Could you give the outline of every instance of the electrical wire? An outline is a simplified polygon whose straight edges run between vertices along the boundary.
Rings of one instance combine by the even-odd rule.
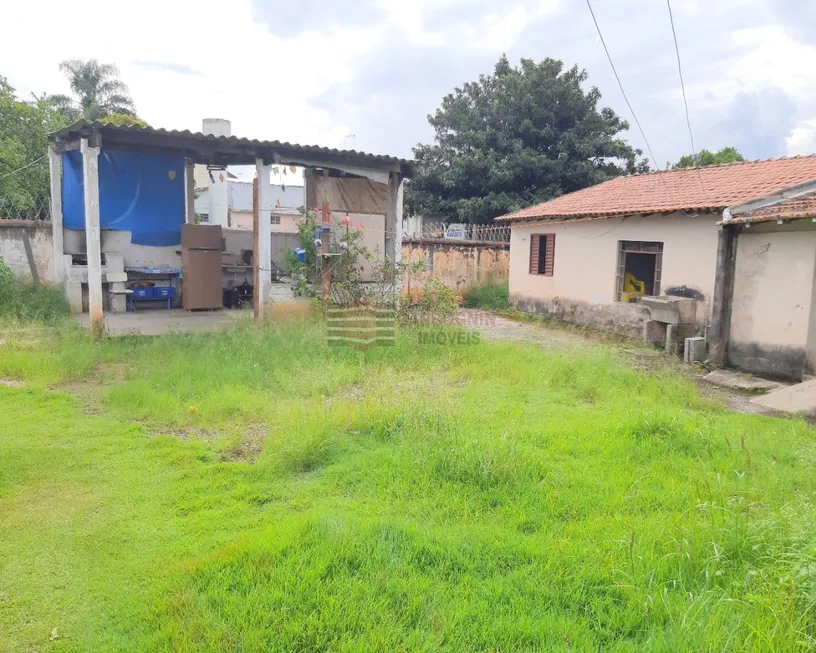
[[[624,88],[620,77],[615,66],[591,4],[590,0],[585,0],[601,42],[623,97],[640,132],[649,153],[657,168],[658,172],[663,172],[659,165],[643,128],[629,100]],[[658,175],[666,189],[667,194],[675,201],[667,182],[662,175]],[[680,209],[681,212],[687,215],[694,215]]]
[[[4,179],[21,171],[37,163],[49,155],[46,154],[13,171],[0,176],[0,179]]]
[[[683,75],[678,42],[670,0],[666,0],[673,37],[676,55],[678,71],[684,105],[687,127],[689,135],[693,158],[704,197],[708,203],[705,186],[699,169],[691,124],[690,123],[690,117]]]

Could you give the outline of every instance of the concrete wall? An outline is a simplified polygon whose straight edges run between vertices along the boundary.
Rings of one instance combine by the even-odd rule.
[[[814,296],[814,272],[816,268],[816,231],[809,229],[801,231],[779,231],[774,224],[762,227],[758,225],[739,233],[737,241],[734,285],[731,309],[730,335],[727,351],[727,363],[749,372],[799,380],[804,372],[813,369],[816,362],[816,326]]]
[[[717,242],[717,215],[707,214],[691,217],[680,214],[655,215],[549,224],[512,226],[509,288],[512,303],[522,310],[553,316],[583,324],[597,325],[631,335],[641,335],[643,321],[649,317],[649,310],[636,304],[624,304],[616,301],[616,281],[619,240],[663,242],[661,294],[666,294],[675,288],[684,287],[697,292],[702,296],[697,309],[697,322],[704,325],[709,317],[715,277]],[[529,272],[530,236],[537,233],[556,233],[553,276],[534,275]]]
[[[419,288],[428,276],[436,276],[453,289],[462,291],[491,282],[507,281],[509,273],[510,251],[508,244],[479,244],[427,239],[404,241],[402,245],[403,263],[425,260],[426,264],[426,272],[406,274],[403,283],[405,290]]]
[[[23,220],[0,220],[0,256],[15,276],[32,277],[31,271],[23,240],[27,234],[31,247],[36,271],[41,282],[50,283],[53,278],[53,255],[51,222],[46,222]]]

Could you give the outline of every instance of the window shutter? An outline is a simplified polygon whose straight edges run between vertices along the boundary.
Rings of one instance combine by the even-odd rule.
[[[531,236],[529,270],[530,274],[539,274],[538,269],[539,250],[540,244],[541,236],[535,234]]]
[[[544,273],[547,276],[553,276],[554,268],[554,252],[555,234],[549,234],[543,238],[546,238],[545,268]]]

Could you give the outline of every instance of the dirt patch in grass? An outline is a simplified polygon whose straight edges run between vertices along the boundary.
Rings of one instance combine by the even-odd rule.
[[[252,464],[256,461],[262,452],[262,448],[268,434],[268,430],[265,426],[259,425],[249,425],[242,428],[239,441],[235,445],[228,448],[222,452],[220,459],[225,462],[244,462]]]
[[[0,386],[11,387],[20,387],[24,385],[24,382],[14,379],[4,378],[0,378]]]

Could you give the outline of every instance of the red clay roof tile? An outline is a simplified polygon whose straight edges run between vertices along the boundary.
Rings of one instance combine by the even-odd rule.
[[[758,222],[816,217],[816,193],[804,197],[788,199],[776,204],[751,211],[735,212],[729,222]]]
[[[664,171],[617,178],[498,218],[499,221],[520,221],[555,218],[566,219],[591,216],[606,217],[680,211],[721,210],[728,206],[762,198],[780,189],[816,179],[816,155]]]

